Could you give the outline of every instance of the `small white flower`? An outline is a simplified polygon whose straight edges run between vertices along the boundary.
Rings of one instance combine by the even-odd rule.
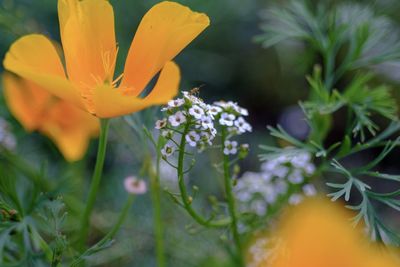
[[[226,113],[222,113],[219,122],[222,125],[229,126],[233,126],[234,120],[235,120],[235,116],[232,114]]]
[[[186,122],[186,118],[183,112],[179,111],[173,115],[169,116],[168,121],[169,119],[169,121],[173,127],[176,127],[180,125],[185,122]]]
[[[308,175],[312,175],[315,171],[315,165],[311,163],[308,163],[305,167],[304,165],[304,169],[303,167],[305,173]]]
[[[9,133],[7,136],[6,136],[1,140],[0,141],[0,146],[2,146],[6,149],[10,151],[12,151],[16,149],[17,143],[16,139],[15,139],[14,135],[13,135]]]
[[[272,173],[268,172],[261,172],[260,175],[264,182],[268,183],[272,181],[273,175]]]
[[[124,181],[124,186],[126,191],[131,194],[143,194],[147,192],[147,187],[145,181],[137,178],[133,176],[128,176],[130,177],[126,177]]]
[[[315,196],[317,193],[317,191],[315,187],[313,187],[315,186],[311,184],[308,184],[304,185],[302,189],[305,195],[308,196]]]
[[[204,114],[204,110],[201,107],[197,105],[193,105],[189,110],[189,114],[193,116],[196,119],[201,119],[205,113]]]
[[[162,130],[161,133],[162,136],[168,139],[171,139],[172,138],[174,134],[173,131],[169,130]]]
[[[297,205],[303,200],[303,196],[299,194],[294,194],[290,196],[288,201],[289,203],[289,204],[293,205]]]
[[[161,152],[162,156],[167,157],[171,156],[175,151],[175,149],[174,145],[170,142],[168,142],[161,150]]]
[[[200,101],[198,104],[203,110],[207,110],[208,105],[201,100]]]
[[[277,198],[278,195],[273,186],[265,186],[262,190],[265,192],[261,192],[259,193],[264,193],[264,198],[267,203],[272,204],[276,202]]]
[[[241,149],[249,151],[250,147],[250,145],[246,143],[241,145]]]
[[[260,200],[256,200],[258,201],[253,201],[250,206],[251,206],[251,209],[254,210],[257,215],[262,216],[266,214],[267,207],[266,203]]]
[[[226,102],[224,101],[217,101],[213,103],[215,106],[219,106],[223,108],[226,106]]]
[[[232,126],[233,127],[228,127],[227,129],[228,133],[232,135],[236,135],[240,134],[237,128]]]
[[[186,140],[190,146],[194,147],[198,144],[197,143],[200,139],[200,135],[198,134],[194,131],[190,131],[185,137]]]
[[[190,102],[194,104],[200,105],[204,102],[197,97],[190,93],[191,92],[184,91],[182,92],[185,99],[186,99]]]
[[[290,161],[293,166],[297,168],[304,168],[310,161],[311,157],[309,153],[298,153],[298,154],[293,156]]]
[[[237,128],[240,133],[251,132],[252,130],[252,128],[250,124],[246,122],[246,121],[243,117],[239,117],[234,123],[234,124]]]
[[[248,110],[239,106],[238,105],[236,111],[243,116],[247,116],[249,115]]]
[[[168,103],[168,107],[169,107],[173,108],[182,106],[185,102],[185,100],[181,98],[176,98],[178,99],[170,100]]]
[[[0,118],[0,148],[1,148],[12,151],[13,149],[14,151],[17,145],[17,142],[15,137],[12,133],[10,129],[9,124],[4,119]]]
[[[224,143],[224,148],[223,152],[225,155],[229,155],[231,154],[233,155],[237,153],[237,151],[238,143],[236,141],[232,141],[226,140]]]
[[[287,182],[280,180],[281,181],[277,181],[274,185],[275,192],[278,194],[286,194],[288,190],[288,186]]]
[[[213,118],[217,115],[222,112],[222,108],[218,106],[213,105],[209,105],[207,106],[208,112]]]
[[[236,196],[238,200],[242,202],[246,202],[250,200],[251,200],[252,196],[252,194],[250,192],[246,191],[240,191],[242,192],[238,192]]]
[[[212,142],[211,142],[214,138],[215,137],[210,134],[211,133],[205,132],[204,131],[200,133],[201,139],[201,141],[209,145],[212,145]]]
[[[304,178],[302,173],[299,169],[295,169],[288,177],[288,179],[291,183],[295,184],[299,184],[304,182]]]
[[[223,101],[217,101],[213,103],[215,104],[214,105],[221,107],[224,109],[227,109],[231,107],[232,102],[230,100],[229,102]]]
[[[289,172],[289,170],[286,166],[282,166],[280,165],[278,166],[272,170],[272,174],[277,177],[280,178],[285,178]]]
[[[189,92],[187,91],[182,91],[182,95],[186,98],[187,98],[191,96]]]
[[[217,130],[213,127],[209,129],[208,129],[210,133],[213,137],[214,138],[216,136],[217,132]]]
[[[214,127],[214,124],[212,118],[209,116],[203,116],[200,118],[201,124],[202,129],[209,129]]]
[[[219,106],[226,110],[232,110],[237,113],[243,116],[248,116],[248,114],[249,114],[247,109],[240,107],[237,103],[230,101],[227,102],[223,101],[216,101],[218,102],[214,102],[214,106],[215,105]]]
[[[155,129],[160,129],[165,128],[167,124],[167,120],[165,119],[161,119],[163,120],[157,120],[155,125]]]

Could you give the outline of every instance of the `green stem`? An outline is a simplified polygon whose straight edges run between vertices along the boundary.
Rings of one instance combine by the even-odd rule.
[[[331,89],[334,85],[335,76],[334,72],[335,64],[335,54],[333,50],[334,49],[327,49],[329,50],[325,52],[325,56],[324,81],[325,88],[329,91],[331,90]]]
[[[229,156],[223,153],[224,145],[222,147],[223,159],[224,181],[226,196],[228,203],[228,209],[230,214],[231,220],[231,228],[235,245],[237,249],[237,258],[240,267],[245,266],[244,261],[242,255],[242,250],[241,241],[238,229],[237,218],[236,205],[235,198],[232,191],[232,182],[230,172],[230,163]],[[226,129],[224,127],[222,130],[222,144],[224,144],[227,137]]]
[[[88,235],[89,227],[89,222],[91,213],[93,209],[97,194],[99,188],[102,175],[103,168],[106,152],[107,141],[109,126],[109,119],[100,119],[101,127],[100,132],[100,136],[97,155],[95,167],[90,187],[87,202],[82,218],[81,222],[80,241],[79,246],[80,244],[81,249],[85,247],[85,243]]]
[[[96,244],[102,244],[109,240],[111,240],[119,230],[126,218],[132,205],[135,198],[135,195],[131,194],[128,198],[121,212],[117,221],[117,222],[106,236],[100,241]]]
[[[71,267],[79,266],[79,264],[83,262],[87,256],[91,255],[93,250],[93,252],[95,252],[102,248],[105,245],[113,239],[115,235],[119,230],[126,218],[132,205],[135,198],[135,195],[131,194],[128,198],[119,216],[117,221],[111,230],[102,239],[82,254],[72,262]]]
[[[157,153],[157,157],[156,168],[155,172],[151,162],[151,158],[152,157],[148,156],[148,163],[151,192],[151,196],[153,208],[153,217],[154,231],[156,243],[156,251],[157,267],[166,267],[165,259],[164,244],[163,238],[164,240],[164,232],[162,219],[161,206],[161,197],[159,177],[160,173],[160,161],[161,159],[159,150]]]
[[[34,243],[37,243],[40,248],[43,252],[45,257],[52,265],[50,266],[53,266],[53,256],[54,258],[53,252],[49,245],[48,244],[41,236],[37,231],[36,229],[32,227],[28,227],[31,235],[31,237]]]
[[[192,207],[192,198],[188,195],[185,183],[184,182],[184,161],[186,141],[186,136],[189,131],[190,126],[190,122],[187,122],[183,133],[181,137],[179,148],[178,165],[177,171],[178,175],[178,182],[181,196],[183,204],[183,206],[188,213],[195,221],[201,225],[208,227],[224,227],[231,224],[230,219],[212,220],[206,219],[195,211]]]

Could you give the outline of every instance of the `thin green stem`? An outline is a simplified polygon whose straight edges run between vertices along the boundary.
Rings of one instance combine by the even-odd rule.
[[[179,148],[178,165],[177,171],[178,175],[178,182],[183,206],[188,213],[195,221],[201,225],[208,227],[224,227],[230,224],[231,219],[226,219],[216,220],[206,219],[195,211],[192,206],[192,198],[188,194],[184,180],[184,161],[186,141],[186,136],[189,131],[190,126],[190,122],[187,122],[183,133],[181,137]]]
[[[44,255],[48,261],[52,262],[51,264],[52,267],[53,265],[53,260],[54,254],[52,250],[48,244],[41,236],[35,228],[33,227],[28,226],[29,230],[29,232],[33,241],[38,244],[41,250],[43,251]]]
[[[162,218],[161,207],[161,197],[159,176],[160,174],[160,164],[161,156],[159,150],[157,149],[156,171],[154,170],[153,165],[151,161],[151,157],[149,156],[147,157],[148,163],[148,170],[150,181],[150,186],[151,196],[153,208],[153,217],[154,231],[156,243],[156,251],[157,267],[166,267],[164,244],[164,230]]]
[[[329,50],[325,52],[324,63],[324,84],[326,89],[330,91],[334,85],[335,77],[334,69],[335,67],[335,54],[333,50],[334,49],[327,49]]]
[[[135,195],[131,194],[128,198],[122,210],[116,223],[107,235],[100,241],[97,244],[101,243],[102,244],[109,240],[111,240],[119,230],[126,218],[132,205],[135,198]]]
[[[238,229],[237,216],[236,205],[235,198],[232,191],[232,181],[230,171],[230,163],[229,156],[223,153],[224,145],[223,145],[222,149],[223,159],[224,181],[226,196],[228,204],[228,209],[230,214],[231,220],[231,228],[233,237],[237,251],[237,257],[239,266],[244,267],[244,261],[242,255],[242,250],[241,241]],[[226,129],[224,127],[222,130],[222,144],[224,144],[226,139],[227,135]]]
[[[106,153],[107,141],[109,126],[109,119],[100,119],[101,127],[100,132],[100,136],[97,155],[95,167],[90,187],[86,206],[82,217],[81,224],[81,229],[79,237],[80,237],[79,244],[81,249],[85,247],[85,243],[88,235],[89,229],[89,224],[90,216],[92,212],[95,202],[97,194],[99,188],[102,175],[104,162]]]
[[[90,248],[88,249],[72,262],[71,267],[79,266],[85,259],[85,257],[90,255],[94,252],[96,252],[104,246],[113,239],[115,235],[119,230],[124,222],[127,216],[135,198],[135,195],[131,194],[126,201],[124,206],[117,220],[117,221],[111,230],[98,242]]]

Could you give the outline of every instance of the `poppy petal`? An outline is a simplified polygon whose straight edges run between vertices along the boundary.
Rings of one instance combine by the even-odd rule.
[[[81,108],[83,108],[80,95],[71,82],[66,79],[64,69],[56,49],[51,41],[46,37],[42,35],[32,34],[23,37],[14,42],[7,53],[3,62],[5,69],[33,82],[42,87],[52,94],[60,98],[71,102]]]
[[[10,73],[3,74],[4,91],[6,102],[12,113],[24,127],[28,131],[36,130],[53,140],[65,158],[69,161],[75,161],[81,159],[84,155],[86,151],[91,137],[95,137],[98,133],[99,129],[99,122],[97,118],[67,102],[59,99],[55,97],[45,90],[32,82],[19,77]]]
[[[88,113],[83,111],[64,101],[56,102],[46,115],[45,119],[41,125],[39,131],[48,136],[56,145],[67,161],[76,161],[82,159],[86,152],[91,138],[97,136],[99,129],[99,120],[95,117]]]
[[[65,56],[68,77],[83,89],[90,89],[96,85],[107,81],[112,82],[117,51],[115,37],[113,8],[107,0],[85,0],[81,1],[75,0],[59,0],[58,4],[61,38]]]
[[[208,17],[204,14],[191,11],[189,8],[177,3],[165,1],[153,6],[144,16],[139,26],[131,45],[125,65],[124,76],[122,82],[122,86],[131,88],[132,95],[139,95],[140,93],[150,81],[163,67],[166,62],[170,61],[206,28],[210,22]]]
[[[102,118],[113,117],[128,114],[139,111],[147,107],[154,105],[163,104],[167,102],[177,94],[180,80],[180,71],[178,66],[172,62],[168,62],[162,70],[158,79],[157,83],[149,95],[143,99],[135,96],[124,94],[124,89],[120,88],[116,89],[105,85],[97,87],[94,96],[94,102],[96,113],[95,115]]]
[[[7,106],[15,118],[22,124],[26,131],[32,131],[38,129],[41,121],[41,116],[45,114],[46,104],[52,97],[46,90],[37,90],[37,85],[20,78],[17,76],[10,73],[5,73],[3,76],[3,91]]]

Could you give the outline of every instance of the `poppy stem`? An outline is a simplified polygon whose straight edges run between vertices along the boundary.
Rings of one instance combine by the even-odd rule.
[[[109,126],[109,119],[100,119],[100,123],[101,125],[99,142],[97,155],[95,167],[90,187],[86,206],[82,217],[81,224],[81,229],[79,237],[79,247],[82,251],[85,247],[85,243],[88,235],[89,230],[89,226],[90,216],[93,209],[97,194],[99,188],[102,175],[103,168],[106,152],[107,141]]]

